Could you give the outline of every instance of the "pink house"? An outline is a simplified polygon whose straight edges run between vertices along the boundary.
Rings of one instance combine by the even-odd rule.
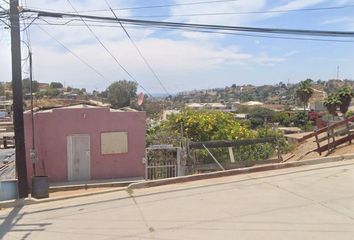
[[[145,112],[127,112],[101,107],[96,107],[85,105],[76,105],[78,106],[67,107],[36,112],[34,116],[34,133],[35,147],[37,154],[36,169],[37,175],[48,174],[50,182],[82,181],[89,180],[126,178],[139,177],[143,178],[145,173],[145,166],[143,163],[145,153],[146,116]],[[29,181],[33,175],[32,164],[30,157],[32,145],[31,113],[24,113],[26,156]]]

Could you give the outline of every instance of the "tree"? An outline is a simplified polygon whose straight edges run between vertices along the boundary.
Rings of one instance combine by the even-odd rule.
[[[61,88],[63,88],[63,84],[59,82],[51,82],[50,84],[50,88],[56,89]]]
[[[337,108],[341,105],[341,102],[337,93],[332,93],[325,99],[324,104],[326,107],[329,113],[334,116],[335,115],[336,115]]]
[[[2,96],[6,95],[5,94],[6,83],[2,84],[4,83],[0,83],[0,95]]]
[[[252,127],[256,128],[260,126],[264,125],[264,123],[272,121],[273,118],[275,113],[273,110],[262,108],[255,108],[251,110],[249,114],[249,119],[251,123]]]
[[[207,110],[193,110],[187,109],[175,115],[170,115],[166,124],[178,134],[180,131],[181,122],[183,124],[185,136],[186,136],[193,141],[200,141],[223,140],[233,140],[245,138],[249,138],[254,137],[253,133],[248,129],[242,126],[239,121],[235,120],[234,116],[232,114],[219,111]]]
[[[306,107],[308,104],[309,100],[313,94],[314,91],[311,86],[312,79],[310,82],[310,79],[306,79],[308,80],[302,81],[300,82],[298,87],[296,91],[296,94],[299,99],[303,104],[304,108],[304,112],[306,112]]]
[[[100,97],[106,99],[108,98],[108,90],[104,90],[106,91],[99,92],[98,95]]]
[[[49,97],[57,97],[60,93],[60,91],[58,89],[54,88],[49,88],[47,89],[45,94]]]
[[[160,117],[161,116],[163,112],[164,104],[162,101],[155,101],[145,100],[143,104],[143,108],[145,112],[146,111],[148,117],[152,119],[156,119]]]
[[[122,81],[115,82],[110,85],[107,89],[108,95],[108,101],[114,109],[115,108],[120,108],[130,106],[132,99],[136,97],[137,87],[137,83],[133,82],[134,81],[120,80]]]
[[[23,92],[24,94],[29,93],[30,93],[30,79],[28,78],[24,79],[22,81]],[[39,84],[36,80],[32,81],[32,92],[34,93],[39,91]]]
[[[345,86],[345,87],[340,88],[337,93],[339,99],[341,103],[339,105],[340,110],[343,115],[345,115],[348,110],[350,104],[353,96],[354,95],[353,90],[349,87]]]
[[[285,126],[289,126],[291,122],[291,119],[288,113],[284,112],[276,112],[274,115],[272,120],[275,122],[279,122],[281,125]]]

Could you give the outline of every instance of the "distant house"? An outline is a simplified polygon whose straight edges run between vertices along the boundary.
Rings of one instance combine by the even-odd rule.
[[[71,92],[63,92],[63,96],[64,98],[73,99],[77,99],[78,95],[78,94]]]
[[[264,105],[262,102],[254,101],[250,101],[248,102],[233,102],[232,105],[231,109],[234,111],[236,111],[243,107],[243,108],[247,107],[245,108],[251,108],[260,107]]]
[[[36,112],[34,116],[34,132],[35,146],[38,156],[36,168],[37,174],[47,174],[51,182],[81,181],[101,179],[110,179],[139,177],[143,178],[145,174],[145,168],[143,161],[145,153],[146,116],[145,112],[128,112],[102,107],[97,107],[85,105],[74,106],[54,109],[45,111]],[[28,173],[29,179],[32,174],[32,165],[30,157],[30,150],[32,147],[32,140],[31,119],[30,113],[24,113],[26,156]]]
[[[247,114],[236,114],[234,115],[236,119],[240,119],[243,120],[248,119],[249,115]]]
[[[218,110],[224,110],[228,107],[225,104],[221,103],[206,103],[205,106],[205,108],[209,109]]]
[[[275,111],[285,111],[285,106],[281,104],[264,104],[262,107],[266,109],[272,110]]]
[[[319,90],[313,88],[314,91],[310,99],[309,98],[308,108],[315,111],[325,111],[326,109],[324,105],[324,101],[327,96],[327,93],[323,91]]]
[[[188,108],[195,109],[199,110],[204,108],[205,104],[201,103],[190,103],[186,104],[187,109]]]
[[[197,110],[205,109],[216,110],[224,110],[228,107],[225,104],[221,103],[190,103],[185,105],[187,108],[191,108]]]
[[[257,101],[248,101],[250,102],[246,102],[242,103],[243,106],[247,106],[256,107],[264,105],[264,103]]]

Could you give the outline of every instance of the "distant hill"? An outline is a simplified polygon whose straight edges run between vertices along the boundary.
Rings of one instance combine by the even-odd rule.
[[[296,94],[295,94],[298,84],[286,84],[282,82],[274,85],[264,85],[260,86],[248,85],[239,85],[233,84],[232,86],[228,86],[224,88],[219,88],[199,90],[187,91],[179,93],[174,97],[174,101],[188,103],[195,102],[199,103],[216,102],[235,102],[258,101],[271,104],[275,104],[292,105],[296,104]],[[346,79],[344,80],[331,79],[327,81],[320,81],[322,80],[315,81],[311,80],[312,87],[318,90],[324,91],[328,94],[343,86],[349,86],[354,88],[354,81]]]

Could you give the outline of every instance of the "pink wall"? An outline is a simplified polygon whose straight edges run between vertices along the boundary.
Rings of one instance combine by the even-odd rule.
[[[62,108],[60,109],[53,109],[52,112],[39,112],[35,114],[35,143],[39,161],[36,167],[37,175],[43,174],[42,162],[44,160],[46,172],[51,182],[63,182],[68,180],[67,167],[67,136],[75,134],[86,134],[90,135],[91,153],[91,179],[107,179],[137,177],[144,177],[145,169],[142,160],[145,155],[146,116],[145,112],[112,112],[107,108]],[[101,149],[100,138],[102,132],[115,132],[128,132],[128,153],[123,154],[101,155]],[[32,141],[31,118],[29,113],[24,114],[25,130],[26,158],[29,178],[32,176],[32,166],[29,154],[32,147]]]

